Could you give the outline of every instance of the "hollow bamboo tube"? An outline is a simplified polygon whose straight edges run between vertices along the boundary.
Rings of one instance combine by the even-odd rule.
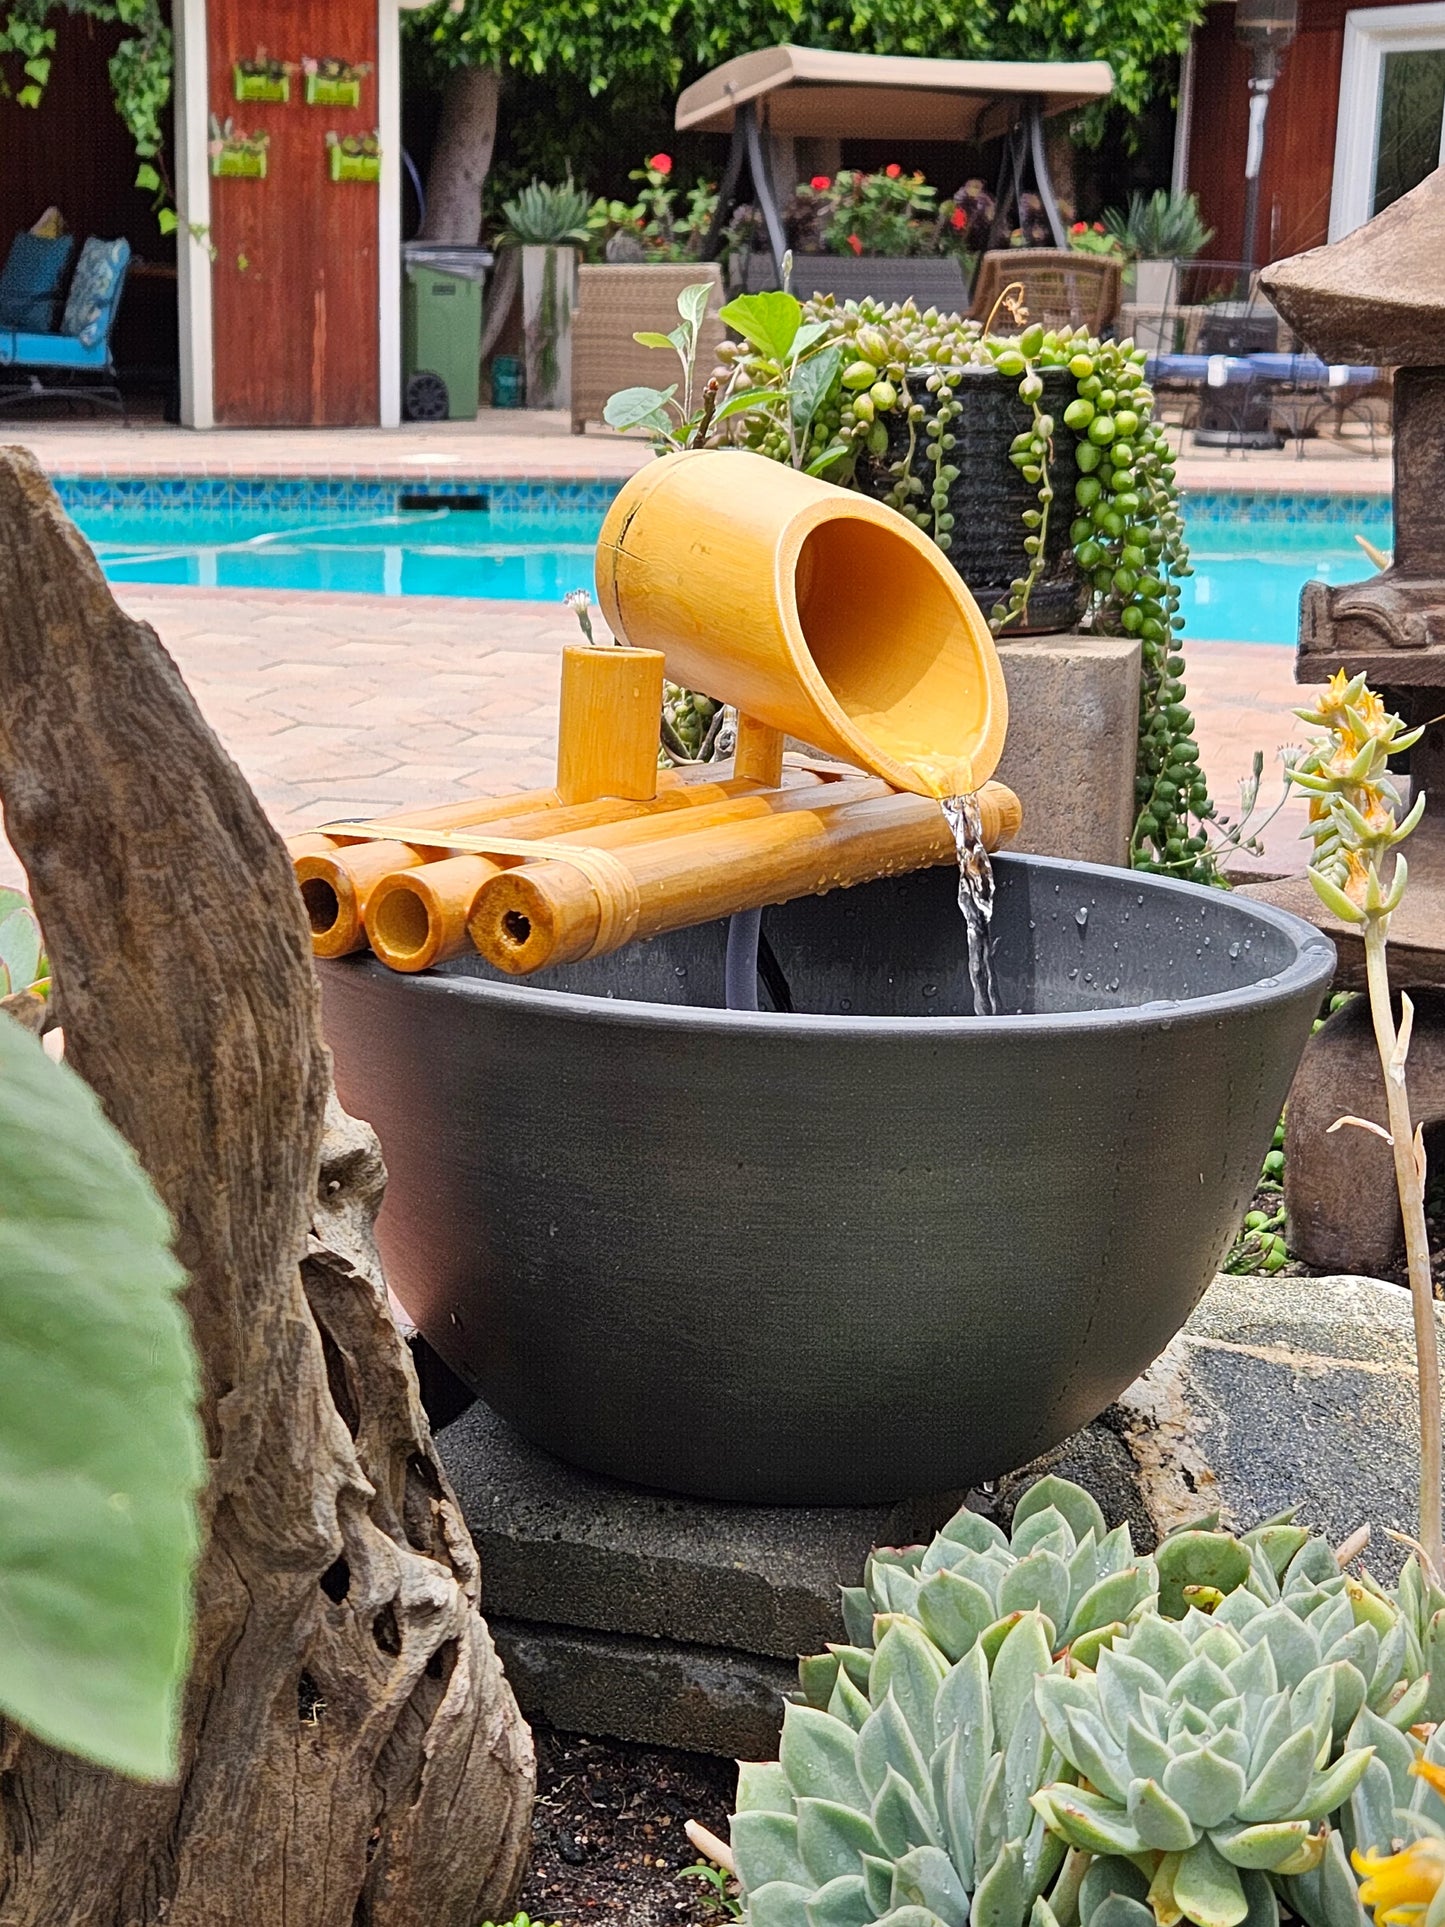
[[[410,974],[443,962],[471,948],[467,925],[479,891],[503,866],[478,853],[444,856],[439,852],[435,859],[397,870],[378,881],[370,896],[366,913],[366,935],[375,953],[390,968]],[[795,771],[789,790],[761,791],[744,780],[673,787],[645,810],[636,804],[616,804],[619,817],[600,818],[596,805],[538,812],[496,825],[497,833],[519,838],[532,834],[550,841],[574,840],[605,848],[659,834],[656,819],[686,809],[689,828],[695,817],[700,827],[763,813],[778,806],[778,798],[804,794],[825,785],[816,772]],[[859,779],[851,786],[834,781],[828,786],[839,791],[867,784],[870,795],[885,789],[880,779]]]
[[[908,794],[889,794],[843,804],[810,799],[813,806],[776,811],[752,821],[657,837],[617,851],[637,894],[631,937],[641,938],[710,921],[725,915],[955,860],[954,839],[935,801]],[[472,941],[486,961],[509,974],[523,975],[592,954],[603,922],[596,884],[563,860],[550,860],[505,871],[481,888],[469,926]],[[1018,799],[1002,785],[989,782],[978,794],[985,843],[993,849],[1016,834],[1022,815]]]
[[[345,847],[333,843],[327,850],[310,849],[300,854],[292,849],[294,868],[311,928],[313,952],[320,957],[336,958],[366,947],[364,920],[371,895],[382,878],[425,861],[423,855],[400,841],[385,840],[358,843]],[[318,836],[299,840],[309,844],[331,841]]]
[[[1007,700],[999,658],[987,624],[969,590],[939,549],[898,511],[744,451],[688,450],[647,465],[621,489],[605,519],[597,550],[597,596],[611,628],[634,645],[663,648],[672,677],[734,704],[741,713],[881,775],[895,788],[936,797],[977,790],[998,765],[1007,726]]]
[[[560,695],[556,790],[562,804],[583,803],[603,796],[647,801],[657,795],[659,720],[662,705],[664,658],[660,650],[621,647],[603,648],[574,644],[564,646]]]

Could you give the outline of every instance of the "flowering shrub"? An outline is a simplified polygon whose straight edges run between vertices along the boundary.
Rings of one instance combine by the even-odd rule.
[[[927,185],[921,172],[907,173],[895,162],[876,174],[842,168],[831,181],[820,175],[809,186],[798,190],[798,199],[815,195],[827,211],[825,245],[834,254],[903,256],[933,251],[936,190]]]
[[[716,186],[700,178],[690,190],[682,190],[672,180],[673,158],[661,150],[646,158],[641,168],[631,170],[628,178],[641,184],[636,203],[600,198],[592,205],[587,221],[593,258],[632,259],[657,262],[697,259],[717,204]]]
[[[1070,249],[1083,253],[1113,256],[1122,259],[1124,251],[1120,241],[1108,231],[1102,222],[1097,221],[1091,224],[1076,220],[1069,229],[1068,240]]]

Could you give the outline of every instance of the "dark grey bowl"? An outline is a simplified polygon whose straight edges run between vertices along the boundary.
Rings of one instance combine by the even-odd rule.
[[[1097,1415],[1168,1343],[1207,1286],[1238,1225],[1333,966],[1333,946],[1305,923],[1255,902],[1145,875],[1028,857],[1000,858],[995,955],[1005,1016],[974,1018],[953,872],[939,869],[770,909],[763,924],[798,1015],[728,1013],[721,1006],[725,924],[702,926],[522,983],[495,978],[474,957],[410,978],[363,957],[321,967],[341,1101],[379,1131],[390,1175],[380,1240],[394,1290],[449,1365],[524,1435],[578,1465],[645,1485],[732,1501],[856,1503],[962,1487],[1024,1463]]]

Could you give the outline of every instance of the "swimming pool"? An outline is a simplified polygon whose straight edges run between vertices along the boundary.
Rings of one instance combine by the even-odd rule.
[[[556,601],[569,590],[592,584],[594,543],[617,482],[402,482],[379,479],[59,477],[55,485],[113,581],[238,589]],[[1183,606],[1190,638],[1294,645],[1300,588],[1311,576],[1335,583],[1365,578],[1375,567],[1355,535],[1388,552],[1392,539],[1388,496],[1286,495],[1244,491],[1195,494],[1184,505],[1196,573],[1185,582]]]

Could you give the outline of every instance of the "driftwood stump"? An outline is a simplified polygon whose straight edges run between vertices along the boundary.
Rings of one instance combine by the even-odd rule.
[[[478,1610],[478,1559],[429,1435],[406,1350],[389,1318],[370,1229],[385,1178],[374,1137],[335,1106],[304,916],[285,851],[242,776],[219,746],[153,631],[119,611],[92,556],[27,453],[0,449],[0,791],[7,835],[26,869],[51,956],[68,1057],[131,1143],[173,1215],[204,1378],[203,1420],[210,1461],[194,1655],[176,1785],[142,1786],[87,1766],[0,1721],[0,1927],[465,1927],[507,1912],[525,1863],[532,1789],[531,1745]]]

